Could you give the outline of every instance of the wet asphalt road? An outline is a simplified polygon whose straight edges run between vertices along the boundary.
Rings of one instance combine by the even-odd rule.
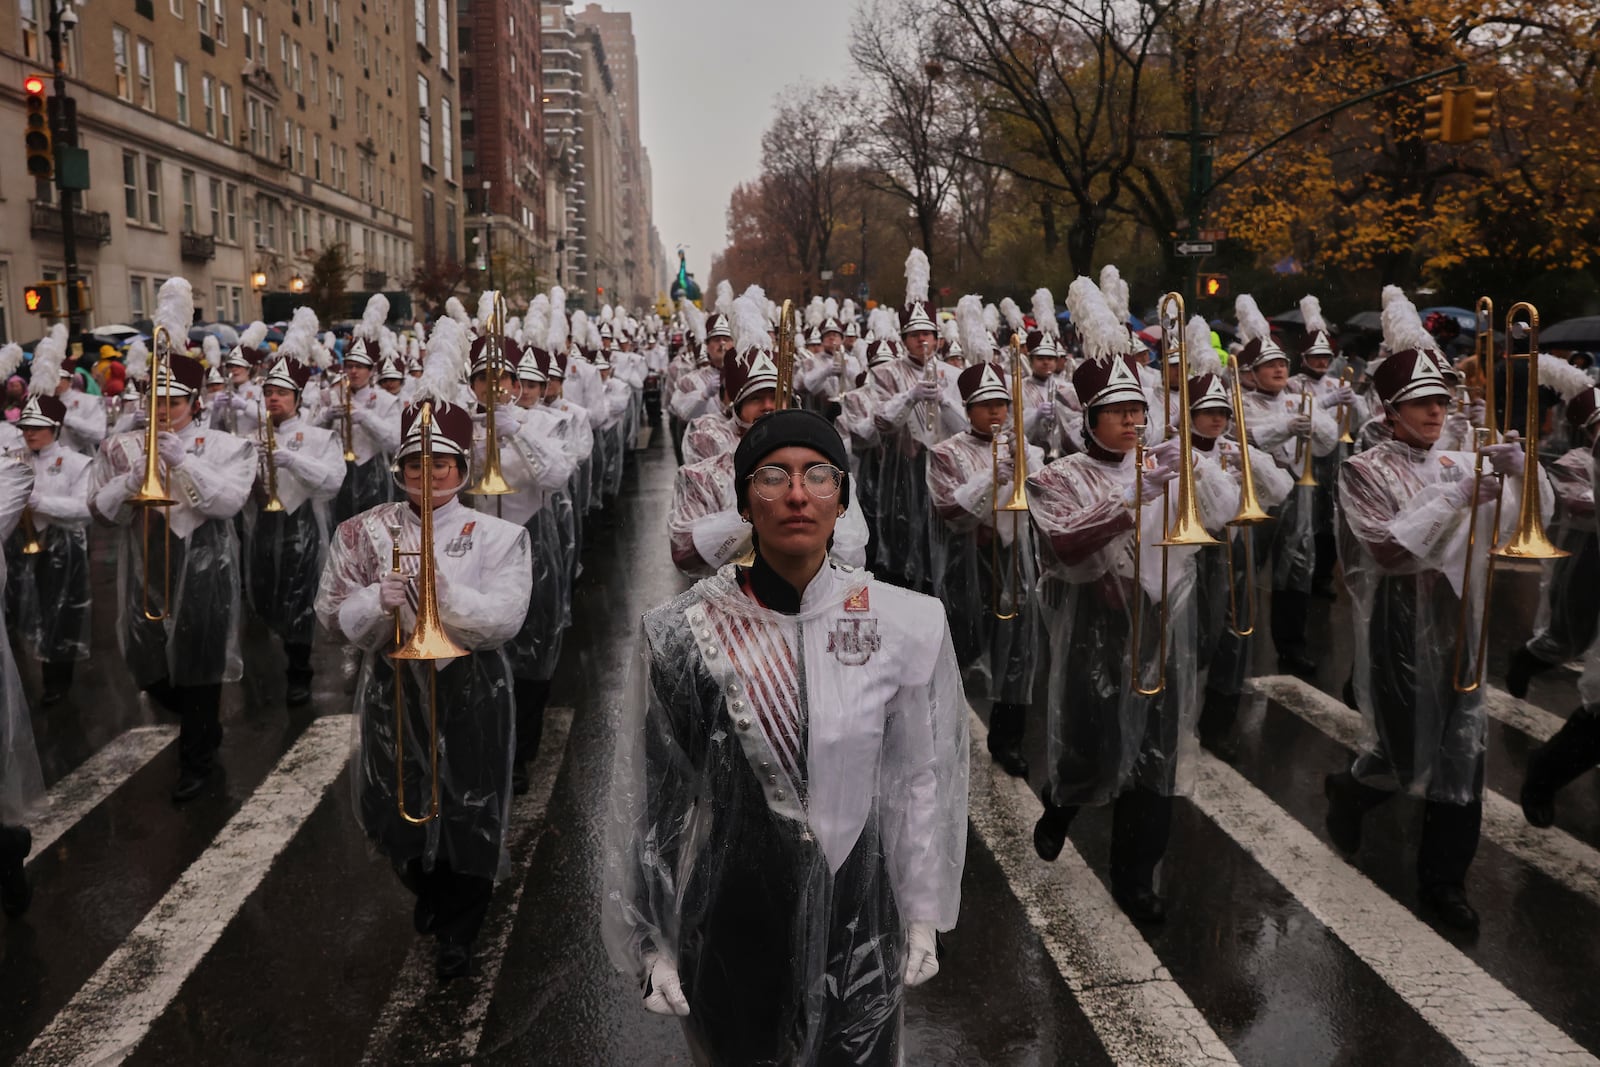
[[[530,826],[520,900],[510,911],[511,883],[496,891],[505,931],[488,946],[495,980],[439,991],[426,981],[413,1011],[404,976],[415,947],[408,896],[356,828],[344,775],[317,790],[237,909],[190,901],[205,923],[183,925],[182,879],[213,888],[240,877],[217,846],[317,719],[348,712],[335,649],[319,650],[314,705],[285,711],[281,655],[255,624],[246,629],[246,682],[225,688],[223,774],[202,798],[178,810],[166,798],[177,768],[174,744],[106,779],[107,796],[87,807],[28,866],[38,895],[25,918],[0,922],[0,1062],[73,1062],[28,1046],[56,1019],[121,1022],[128,1035],[111,1058],[139,1064],[433,1062],[649,1065],[689,1062],[676,1024],[642,1012],[637,991],[609,967],[596,926],[612,712],[625,695],[638,615],[684,588],[665,551],[673,458],[660,441],[632,463],[616,515],[590,523],[584,569],[551,706],[570,709],[571,734],[542,760],[548,805]],[[1114,993],[1153,981],[1199,1012],[1202,1047],[1245,1064],[1557,1063],[1553,1047],[1475,1045],[1472,1022],[1418,1008],[1417,988],[1477,989],[1483,1018],[1528,1009],[1589,1054],[1600,1053],[1600,1000],[1591,980],[1600,956],[1600,782],[1591,774],[1562,795],[1558,864],[1528,851],[1548,839],[1524,827],[1486,828],[1469,887],[1485,923],[1476,940],[1433,931],[1411,912],[1420,805],[1395,800],[1369,817],[1363,851],[1332,874],[1363,877],[1400,908],[1394,939],[1421,947],[1397,969],[1340,929],[1339,902],[1311,864],[1271,873],[1263,853],[1298,828],[1326,844],[1322,776],[1347,764],[1350,751],[1312,686],[1284,681],[1245,711],[1243,751],[1227,795],[1180,800],[1162,882],[1172,912],[1165,926],[1138,931],[1130,976],[1086,983],[1078,966],[1131,930],[1114,912],[1086,927],[1058,922],[1049,894],[1091,904],[1103,893],[1110,816],[1087,810],[1072,834],[1089,870],[1037,862],[1024,833],[1036,812],[1015,789],[995,803],[1005,819],[970,832],[961,925],[945,938],[942,973],[907,999],[908,1064],[1072,1064],[1202,1061],[1202,1054],[1163,1051],[1173,1029],[1165,1011],[1126,1007]],[[112,640],[110,540],[96,540],[96,659],[84,665],[69,701],[33,714],[47,778],[62,791],[75,769],[118,750],[136,728],[173,725],[133,694]],[[1538,679],[1521,718],[1490,723],[1489,788],[1514,801],[1541,708],[1563,717],[1576,701],[1573,675],[1562,670]],[[1535,607],[1536,575],[1524,571],[1499,582],[1491,678],[1498,680],[1514,635],[1526,635]],[[1349,663],[1345,605],[1314,601],[1313,637],[1325,651],[1315,689],[1337,695]],[[1225,821],[1218,805],[1245,795],[1260,799],[1258,838]],[[180,941],[210,930],[193,966],[162,979]],[[1041,704],[1028,738],[1037,786],[1044,763]],[[1269,649],[1259,649],[1259,674],[1277,674]],[[1035,879],[1065,879],[1040,898]],[[21,663],[30,694],[37,694],[37,672]]]

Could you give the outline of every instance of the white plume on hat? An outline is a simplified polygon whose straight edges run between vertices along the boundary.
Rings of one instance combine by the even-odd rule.
[[[727,279],[723,279],[718,282],[714,310],[719,313],[731,316],[735,296],[731,281]]]
[[[1108,264],[1102,268],[1099,285],[1108,308],[1117,321],[1126,325],[1129,319],[1131,299],[1129,286],[1115,265]]]
[[[1563,402],[1567,402],[1594,386],[1594,382],[1587,373],[1563,359],[1550,353],[1540,352],[1538,374],[1540,387],[1555,390]]]
[[[1048,337],[1059,338],[1059,324],[1054,297],[1049,288],[1039,288],[1034,293],[1032,299],[1032,311],[1038,329]]]
[[[216,335],[207,333],[202,340],[202,350],[205,364],[211,369],[216,369],[221,366],[222,352]]]
[[[460,396],[459,385],[469,348],[468,334],[462,324],[451,316],[438,321],[430,338],[421,376],[417,380],[411,402],[413,406],[425,400],[432,400],[437,404],[450,405]]]
[[[1313,295],[1306,295],[1300,301],[1299,305],[1305,330],[1308,335],[1319,331],[1326,333],[1331,332],[1323,315],[1319,299]]]
[[[470,328],[471,322],[462,303],[457,297],[452,296],[446,299],[445,310],[446,316],[455,321],[464,328]]]
[[[983,310],[983,320],[986,328],[991,334],[998,335],[1001,321],[1000,312],[996,305],[992,302],[984,305]]]
[[[680,297],[681,308],[690,334],[698,346],[704,346],[706,339],[706,326],[707,316],[705,312],[686,297]]]
[[[22,364],[24,357],[24,352],[19,344],[13,342],[0,347],[0,379],[9,378]]]
[[[927,254],[922,249],[912,248],[908,255],[905,265],[906,289],[906,302],[907,307],[915,301],[928,301],[931,267]]]
[[[486,329],[490,320],[493,316],[495,308],[495,291],[487,290],[480,294],[477,306],[476,321],[479,329]],[[505,324],[503,322],[500,327],[504,328]]]
[[[1422,351],[1438,352],[1437,342],[1423,325],[1417,308],[1398,286],[1385,286],[1382,294],[1383,304],[1381,323],[1384,340],[1391,354],[1411,349]]]
[[[167,278],[160,288],[153,320],[155,329],[165,328],[175,348],[182,352],[187,343],[188,332],[194,317],[193,289],[188,280],[177,276]]]
[[[943,320],[940,324],[940,336],[947,346],[949,355],[965,357],[965,347],[962,343],[957,322],[954,318]]]
[[[28,388],[29,396],[55,395],[59,386],[67,349],[67,328],[58,322],[36,345]]]
[[[589,333],[590,325],[587,313],[582,308],[574,311],[571,318],[570,331],[572,342],[583,348],[593,347],[589,339]]]
[[[550,295],[550,320],[545,348],[554,356],[557,352],[567,352],[570,336],[570,329],[566,309],[566,290],[559,285],[552,288]]]
[[[1023,312],[1012,298],[1006,297],[1000,302],[999,309],[1007,324],[1015,333],[1025,333],[1025,318]]]
[[[984,306],[982,297],[975,294],[968,294],[959,299],[956,310],[956,324],[966,362],[970,365],[991,360],[994,354],[994,339],[984,321]]]
[[[830,296],[823,301],[824,319],[832,319],[836,320],[839,318],[840,310],[839,302],[834,298]]]
[[[814,296],[805,309],[805,323],[808,328],[819,328],[828,316],[821,296]]]
[[[369,299],[364,309],[361,322],[356,325],[353,331],[355,337],[376,344],[381,344],[381,336],[390,311],[389,300],[381,293],[375,293]]]
[[[257,320],[250,323],[239,335],[239,347],[251,349],[259,348],[266,340],[268,328],[264,322]]]
[[[1237,295],[1235,303],[1235,313],[1238,323],[1238,335],[1243,341],[1260,340],[1265,344],[1271,342],[1271,332],[1269,323],[1251,294],[1245,293]]]
[[[769,344],[764,293],[759,287],[753,286],[733,303],[732,328],[736,351],[742,354],[751,350],[765,350]]]
[[[143,380],[147,378],[149,373],[149,350],[143,340],[136,338],[130,344],[124,359],[125,370],[128,378],[132,379]]]
[[[837,317],[844,321],[855,321],[858,315],[857,307],[853,299],[846,298],[839,304]]]
[[[1223,369],[1220,358],[1212,344],[1210,326],[1202,316],[1196,315],[1191,317],[1185,327],[1186,352],[1190,377],[1197,377],[1206,374],[1221,374]]]
[[[317,332],[319,323],[315,313],[310,307],[300,306],[294,310],[290,323],[278,348],[278,355],[291,359],[304,365],[315,365],[313,350],[318,342]]]
[[[1117,320],[1107,303],[1099,286],[1090,278],[1080,275],[1069,287],[1066,303],[1079,336],[1085,356],[1103,362],[1121,354],[1124,350],[1123,337],[1128,334],[1125,324]]]

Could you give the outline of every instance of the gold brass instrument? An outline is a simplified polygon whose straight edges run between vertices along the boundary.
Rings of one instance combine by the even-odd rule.
[[[267,501],[263,508],[265,513],[280,513],[285,510],[277,492],[277,473],[275,457],[275,425],[269,413],[263,412],[260,400],[257,404],[258,423],[262,428],[263,441],[266,452],[264,463],[267,486]]]
[[[777,372],[777,383],[774,400],[776,410],[786,410],[794,406],[793,376],[796,353],[796,327],[792,302],[786,299],[782,306],[778,323],[775,361]]]
[[[418,826],[438,818],[440,812],[439,731],[437,673],[431,662],[463,656],[467,652],[446,633],[438,613],[436,565],[433,546],[432,402],[424,401],[418,416],[421,439],[421,480],[419,508],[419,548],[413,553],[401,549],[401,526],[391,526],[392,573],[402,573],[401,559],[409,554],[418,557],[416,622],[408,639],[404,633],[401,610],[395,611],[395,651],[389,654],[395,665],[395,715],[396,789],[398,813],[405,822]],[[429,661],[426,669],[429,709],[429,739],[431,790],[428,811],[414,817],[406,808],[404,768],[405,753],[404,736],[403,662],[407,661]]]
[[[1142,678],[1142,606],[1145,595],[1142,584],[1142,561],[1143,479],[1147,456],[1146,435],[1148,426],[1140,426],[1137,431],[1134,468],[1133,587],[1130,600],[1132,605],[1129,649],[1130,683],[1138,695],[1151,696],[1160,694],[1166,688],[1165,669],[1167,646],[1167,607],[1165,594],[1162,600],[1159,630],[1158,675],[1155,687],[1145,688]],[[1162,589],[1168,589],[1168,552],[1162,551]],[[1166,518],[1166,501],[1163,497],[1163,526]]]
[[[1338,442],[1342,444],[1353,444],[1352,427],[1353,405],[1349,403],[1340,405],[1338,416],[1341,432]],[[1354,373],[1353,368],[1346,366],[1341,373],[1339,379],[1341,386],[1351,387],[1354,379]]]
[[[164,538],[162,597],[160,612],[151,611],[150,545],[153,509],[170,508],[177,503],[168,490],[160,464],[158,444],[162,425],[161,410],[156,407],[164,357],[167,365],[167,376],[170,380],[171,338],[166,326],[157,326],[153,334],[144,447],[144,473],[139,490],[127,499],[128,504],[141,510],[144,571],[141,608],[145,619],[153,622],[166,620],[171,596],[171,539],[170,514],[163,519]]]
[[[1295,484],[1299,487],[1314,487],[1318,484],[1314,473],[1311,443],[1313,430],[1309,430],[1296,441],[1295,463],[1302,466],[1302,472]],[[1301,393],[1300,415],[1313,417],[1316,405],[1315,398],[1309,390]]]
[[[341,433],[343,449],[343,458],[346,463],[354,463],[358,459],[353,447],[353,421],[351,383],[347,371],[340,377],[341,384],[343,416]]]
[[[42,547],[36,525],[33,520],[32,507],[25,507],[21,514],[19,525],[23,535],[23,544],[20,550],[21,555],[37,555],[41,553]]]
[[[1494,376],[1494,306],[1491,298],[1483,295],[1475,303],[1476,328],[1474,350],[1479,370],[1483,377],[1483,395],[1485,406],[1485,427],[1489,432],[1487,444],[1496,444],[1499,440],[1497,421]],[[1508,363],[1508,402],[1511,395]],[[1509,352],[1509,336],[1507,340]]]
[[[499,291],[493,291],[492,313],[483,325],[486,358],[485,377],[486,383],[484,468],[476,483],[465,490],[474,495],[497,496],[509,495],[514,491],[502,474],[496,423],[496,408],[503,401],[499,381],[508,371],[504,358],[504,332],[506,317],[506,304]]]
[[[1027,474],[1027,445],[1024,431],[1023,368],[1021,343],[1015,335],[1010,342],[1010,374],[1013,456],[1013,476],[1009,499],[1000,501],[999,454],[1000,436],[997,432],[991,438],[991,454],[997,519],[995,533],[991,540],[992,613],[997,620],[1006,621],[1016,618],[1026,594],[1021,563],[1021,516],[1029,511],[1025,486]],[[1002,570],[999,553],[998,517],[999,513],[1010,513],[1012,526],[1010,597],[1011,608],[1008,614],[1002,610],[1001,583]]]
[[[1245,599],[1249,617],[1249,625],[1241,627],[1231,544],[1227,549],[1227,578],[1230,600],[1229,629],[1237,637],[1247,637],[1254,633],[1256,622],[1256,578],[1253,551],[1253,526],[1269,521],[1271,516],[1261,504],[1255,485],[1240,377],[1236,372],[1232,375],[1231,390],[1235,432],[1239,446],[1240,482],[1240,504],[1237,512],[1227,525],[1240,528],[1246,568]]]
[[[1484,672],[1495,563],[1496,559],[1560,559],[1570,554],[1550,541],[1543,527],[1541,478],[1538,466],[1539,404],[1538,340],[1539,316],[1537,308],[1529,302],[1518,302],[1506,314],[1508,400],[1510,396],[1510,362],[1517,358],[1508,349],[1519,312],[1527,312],[1529,339],[1526,418],[1527,432],[1524,441],[1524,472],[1516,526],[1504,541],[1497,540],[1503,499],[1503,477],[1499,475],[1502,490],[1497,493],[1488,562],[1485,570],[1483,611],[1478,628],[1475,667],[1465,678],[1462,673],[1462,660],[1471,625],[1471,580],[1477,533],[1477,489],[1485,473],[1483,447],[1497,442],[1493,426],[1475,430],[1474,488],[1469,519],[1466,562],[1464,568],[1452,678],[1457,693],[1472,693],[1481,687]],[[1484,366],[1486,397],[1492,397],[1493,367],[1492,337],[1488,365]],[[1493,422],[1492,407],[1487,421]]]

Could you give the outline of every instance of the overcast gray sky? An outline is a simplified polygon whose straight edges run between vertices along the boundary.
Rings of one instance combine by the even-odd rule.
[[[820,83],[842,80],[851,71],[847,36],[856,0],[606,0],[603,8],[631,12],[639,57],[642,137],[653,166],[654,218],[670,263],[676,263],[676,246],[686,244],[689,267],[703,285],[707,281],[711,257],[725,245],[727,201],[734,186],[758,173],[761,135],[769,120],[775,95],[787,85],[804,79]]]

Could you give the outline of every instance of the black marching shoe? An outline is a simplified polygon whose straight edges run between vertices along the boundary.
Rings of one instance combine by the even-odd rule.
[[[27,828],[18,826],[0,826],[0,909],[8,916],[15,917],[25,913],[31,903],[32,889],[27,880],[24,867],[26,857],[32,849],[31,833]]]
[[[292,680],[287,683],[286,690],[286,706],[291,707],[301,707],[310,703],[312,694],[311,687],[309,680]]]
[[[1008,747],[998,750],[990,750],[991,757],[1009,776],[1026,779],[1029,773],[1029,766],[1025,758],[1018,749]]]
[[[1507,690],[1512,696],[1520,699],[1526,696],[1531,680],[1534,676],[1548,670],[1553,666],[1533,654],[1524,646],[1518,648],[1511,658],[1505,681]]]
[[[212,769],[198,771],[185,769],[180,771],[179,778],[171,794],[172,803],[180,804],[195,798],[204,790],[212,775]]]
[[[1057,859],[1064,847],[1073,817],[1076,813],[1076,807],[1056,807],[1049,799],[1049,788],[1047,784],[1041,791],[1041,798],[1044,804],[1044,812],[1036,823],[1033,833],[1033,841],[1036,852],[1043,860],[1052,861]]]
[[[1465,932],[1476,932],[1480,926],[1478,914],[1467,899],[1463,888],[1452,885],[1438,885],[1424,888],[1420,891],[1422,903],[1442,924],[1452,929]]]
[[[1167,914],[1164,900],[1149,886],[1114,886],[1112,890],[1113,899],[1134,922],[1153,925],[1163,923]]]
[[[523,761],[518,761],[513,764],[511,780],[514,795],[520,796],[528,793],[530,788],[527,764]]]
[[[1531,778],[1524,782],[1520,794],[1520,803],[1527,822],[1535,828],[1546,829],[1554,825],[1555,819],[1554,792],[1546,788],[1536,786]]]
[[[1277,658],[1279,669],[1293,675],[1304,677],[1315,677],[1319,665],[1307,655],[1303,649],[1286,649],[1279,651]]]
[[[1324,794],[1328,801],[1325,825],[1332,843],[1347,856],[1360,851],[1363,819],[1370,805],[1365,794],[1378,792],[1356,780],[1350,772],[1344,771],[1326,775],[1324,785]]]
[[[413,917],[413,923],[415,932],[420,935],[426,935],[433,932],[437,924],[437,914],[432,900],[426,894],[419,894],[414,906]]]
[[[472,954],[470,944],[442,939],[438,942],[436,960],[436,975],[440,982],[447,982],[453,979],[470,976],[473,972]]]

